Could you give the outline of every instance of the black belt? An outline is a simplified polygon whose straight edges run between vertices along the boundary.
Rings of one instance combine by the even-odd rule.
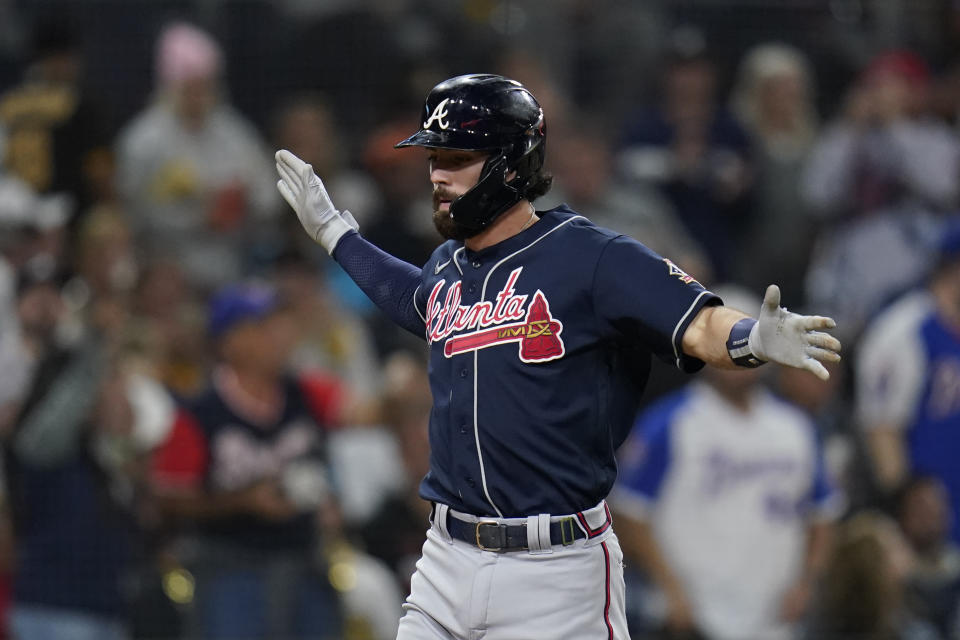
[[[465,522],[448,513],[447,522],[447,530],[452,537],[469,543],[483,550],[500,552],[528,550],[527,526],[525,523],[508,525],[491,521]],[[586,538],[585,532],[575,523],[573,515],[550,523],[550,536],[552,545],[571,545],[575,540]]]

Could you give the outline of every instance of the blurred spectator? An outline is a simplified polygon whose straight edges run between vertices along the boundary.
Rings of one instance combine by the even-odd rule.
[[[679,219],[670,201],[648,184],[636,181],[626,182],[615,173],[613,153],[608,141],[601,132],[581,128],[551,143],[556,150],[550,165],[555,177],[554,187],[548,197],[551,201],[564,202],[577,210],[590,211],[591,220],[597,224],[608,227],[637,239],[659,254],[668,255],[684,270],[703,282],[711,280],[710,261]]]
[[[85,308],[88,329],[76,343],[64,344],[58,337],[66,306],[58,303],[59,289],[56,280],[26,278],[20,280],[21,322],[32,343],[36,362],[32,382],[18,412],[6,450],[6,473],[17,548],[10,622],[14,638],[27,639],[127,638],[126,615],[132,596],[130,589],[138,543],[139,512],[144,489],[144,455],[163,437],[173,414],[171,401],[143,370],[131,369],[123,343],[126,312],[115,298],[93,299]]]
[[[343,381],[350,390],[353,406],[349,408],[349,422],[353,424],[373,422],[372,405],[379,393],[380,383],[380,366],[372,338],[363,319],[337,303],[320,277],[318,268],[310,261],[294,253],[287,253],[278,260],[275,277],[278,291],[295,325],[297,340],[291,355],[291,365],[299,372],[322,371]]]
[[[0,336],[0,366],[5,373],[0,379],[4,381],[0,391],[0,436],[7,442],[30,386],[38,358],[42,357],[45,347],[55,335],[57,321],[63,312],[63,304],[58,289],[49,272],[25,269],[10,294],[11,318],[3,327],[6,332]],[[2,562],[0,572],[0,637],[8,638],[10,601],[15,560],[15,548],[12,529],[12,516],[4,463],[2,487],[3,503],[0,519]]]
[[[838,527],[833,550],[824,575],[822,595],[808,637],[812,640],[847,640],[865,638],[873,640],[938,640],[938,635],[933,628],[910,615],[903,605],[903,583],[913,563],[911,551],[894,523],[883,515],[873,512],[861,512]]]
[[[424,364],[408,354],[398,353],[390,357],[384,366],[386,383],[382,411],[385,422],[391,427],[399,445],[399,452],[403,462],[404,478],[390,495],[386,496],[372,517],[358,529],[367,552],[387,563],[393,571],[403,593],[409,593],[410,582],[426,536],[431,505],[417,494],[420,482],[429,470],[429,446],[427,433],[432,400]]]
[[[922,60],[907,51],[881,55],[868,66],[849,93],[843,115],[825,130],[812,151],[804,178],[803,193],[816,215],[831,222],[819,236],[808,276],[808,302],[836,319],[841,336],[856,337],[875,310],[920,279],[929,265],[929,242],[937,236],[940,215],[956,205],[960,191],[960,141],[945,124],[928,116],[925,98],[930,76]]]
[[[289,375],[285,370],[297,335],[289,316],[279,305],[275,291],[265,286],[242,284],[221,289],[211,301],[209,326],[219,360],[209,388],[180,412],[170,436],[158,452],[154,464],[154,483],[164,514],[194,524],[193,549],[184,560],[197,579],[192,625],[197,636],[214,638],[340,638],[342,618],[337,595],[328,580],[322,545],[337,536],[338,514],[328,475],[324,431],[338,425],[344,400],[340,384],[330,377]]]
[[[0,346],[0,362],[4,367],[3,384],[0,388],[0,435],[7,436],[29,387],[37,361],[41,358],[49,340],[54,337],[59,324],[57,320],[63,315],[63,302],[58,287],[53,285],[54,274],[47,270],[28,268],[20,273],[14,294],[10,299],[13,315]],[[45,282],[51,280],[49,288],[28,286],[34,281]]]
[[[62,226],[66,221],[66,211],[55,203],[38,198],[25,183],[13,176],[0,177],[0,370],[6,373],[0,377],[0,431],[7,427],[13,416],[12,401],[18,398],[29,380],[28,353],[22,338],[17,311],[17,283],[22,271],[27,270],[34,276],[50,274],[62,265]]]
[[[221,47],[206,33],[188,24],[176,23],[165,28],[158,39],[156,54],[157,99],[122,130],[118,143],[119,187],[133,218],[138,241],[152,256],[174,256],[183,266],[191,282],[211,289],[243,274],[253,221],[275,214],[277,195],[267,151],[255,129],[226,103],[220,81],[222,73]]]
[[[897,511],[898,521],[906,539],[915,554],[916,560],[911,572],[906,577],[906,605],[915,616],[931,624],[945,638],[960,630],[956,626],[960,621],[957,617],[960,606],[960,548],[949,540],[950,522],[950,507],[946,492],[941,482],[931,477],[917,477],[908,482],[901,492]]]
[[[204,339],[205,314],[196,291],[192,288],[179,264],[172,260],[162,258],[143,266],[135,291],[134,310],[136,321],[147,331],[154,333],[161,353],[158,357],[159,379],[179,397],[188,397],[200,392],[204,386],[209,357]]]
[[[704,370],[702,380],[652,406],[638,420],[632,441],[621,452],[621,478],[613,499],[626,556],[633,557],[666,597],[665,628],[674,633],[697,632],[708,638],[739,640],[746,638],[790,638],[807,610],[828,554],[832,519],[838,515],[841,499],[828,481],[814,427],[803,413],[767,392],[760,383],[761,369],[738,371]],[[759,308],[760,300],[739,289],[714,288],[730,307],[749,309]]]
[[[891,495],[911,475],[933,476],[943,482],[948,494],[952,521],[951,538],[960,542],[960,470],[956,463],[956,453],[960,448],[960,433],[955,427],[960,417],[960,297],[960,220],[954,218],[941,239],[938,261],[930,275],[926,286],[904,296],[876,318],[867,330],[859,347],[856,366],[856,406],[858,422],[866,434],[876,479],[881,490]]]
[[[737,81],[731,97],[732,110],[751,136],[754,144],[754,210],[747,228],[737,271],[739,281],[759,291],[770,282],[778,283],[782,290],[801,294],[814,235],[806,205],[800,195],[801,169],[815,140],[818,124],[814,101],[814,79],[808,62],[800,51],[783,44],[773,43],[756,46],[747,52],[740,64]]]
[[[63,20],[44,20],[36,23],[30,44],[30,61],[23,83],[0,96],[0,125],[5,131],[5,152],[3,162],[7,171],[23,180],[36,192],[59,197],[71,220],[71,230],[92,203],[109,199],[112,194],[113,162],[105,117],[89,99],[81,86],[84,62],[79,40]]]
[[[116,296],[129,297],[137,281],[139,267],[127,216],[113,205],[99,205],[91,210],[79,229],[74,266],[76,272],[93,297]]]
[[[729,276],[738,246],[734,230],[742,226],[747,210],[746,196],[750,185],[749,142],[746,133],[730,114],[717,104],[717,74],[702,37],[697,31],[684,29],[677,32],[670,54],[664,62],[661,103],[638,112],[628,121],[622,139],[623,149],[619,160],[624,173],[632,178],[650,181],[663,190],[692,236],[708,254],[714,274],[719,280]]]

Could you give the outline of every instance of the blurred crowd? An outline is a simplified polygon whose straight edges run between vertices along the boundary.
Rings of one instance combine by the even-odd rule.
[[[549,129],[547,164],[556,181],[538,209],[565,202],[599,224],[632,235],[720,294],[729,305],[756,315],[765,285],[779,283],[788,308],[835,317],[845,356],[826,383],[797,370],[709,371],[690,378],[658,364],[633,433],[620,452],[620,480],[609,500],[626,559],[631,632],[635,638],[926,640],[960,638],[960,216],[960,57],[948,47],[917,47],[908,36],[876,39],[842,60],[825,58],[755,27],[741,52],[727,60],[712,45],[709,30],[673,22],[661,3],[561,1],[540,19],[536,2],[297,2],[143,3],[143,20],[123,13],[129,40],[146,36],[149,55],[113,62],[146,90],[118,105],[93,91],[85,59],[92,47],[84,19],[66,19],[111,3],[65,3],[70,12],[29,11],[0,6],[0,214],[0,623],[0,636],[21,639],[275,638],[393,639],[431,508],[416,493],[428,466],[427,426],[431,409],[424,345],[391,326],[305,233],[276,193],[272,152],[285,147],[314,166],[338,207],[352,211],[366,239],[418,266],[439,242],[431,223],[426,157],[392,148],[418,126],[420,103],[430,85],[457,73],[490,70],[522,81],[544,105]],[[264,29],[261,38],[237,45],[245,29],[226,29],[233,8]],[[942,10],[946,30],[960,42],[960,7],[923,1]],[[828,3],[841,22],[871,3]],[[563,19],[581,24],[576,40],[561,40]],[[237,78],[249,89],[236,101],[230,89]],[[810,19],[808,3],[797,3],[798,21]]]

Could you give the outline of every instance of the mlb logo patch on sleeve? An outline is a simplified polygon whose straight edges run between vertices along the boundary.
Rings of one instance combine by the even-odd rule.
[[[698,281],[684,271],[673,262],[665,257],[663,260],[669,268],[669,275],[676,277],[684,283],[689,284],[693,283],[700,284]]]

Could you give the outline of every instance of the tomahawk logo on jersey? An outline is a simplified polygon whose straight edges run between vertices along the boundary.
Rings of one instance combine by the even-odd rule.
[[[422,280],[414,299],[430,348],[431,382],[435,406],[431,419],[431,471],[420,488],[424,497],[468,513],[508,516],[535,513],[573,513],[596,505],[609,490],[617,473],[613,453],[627,433],[649,371],[651,353],[691,371],[703,364],[682,354],[680,346],[684,330],[700,308],[719,300],[693,279],[679,277],[673,265],[634,240],[597,226],[565,207],[541,213],[540,221],[517,235],[477,253],[452,240],[440,246],[422,270]],[[582,393],[594,387],[599,393]]]
[[[515,295],[515,285],[524,267],[518,267],[511,272],[506,284],[495,296],[495,301],[480,301],[468,306],[460,305],[462,284],[459,280],[447,287],[445,301],[441,303],[439,298],[447,283],[443,279],[435,284],[428,300],[426,321],[428,343],[443,340],[456,331],[474,330],[451,337],[444,342],[444,355],[448,357],[470,351],[507,343],[520,343],[519,356],[523,362],[532,363],[549,361],[564,356],[564,347],[561,337],[563,323],[551,317],[549,303],[542,291],[537,290],[528,305],[528,295]]]

